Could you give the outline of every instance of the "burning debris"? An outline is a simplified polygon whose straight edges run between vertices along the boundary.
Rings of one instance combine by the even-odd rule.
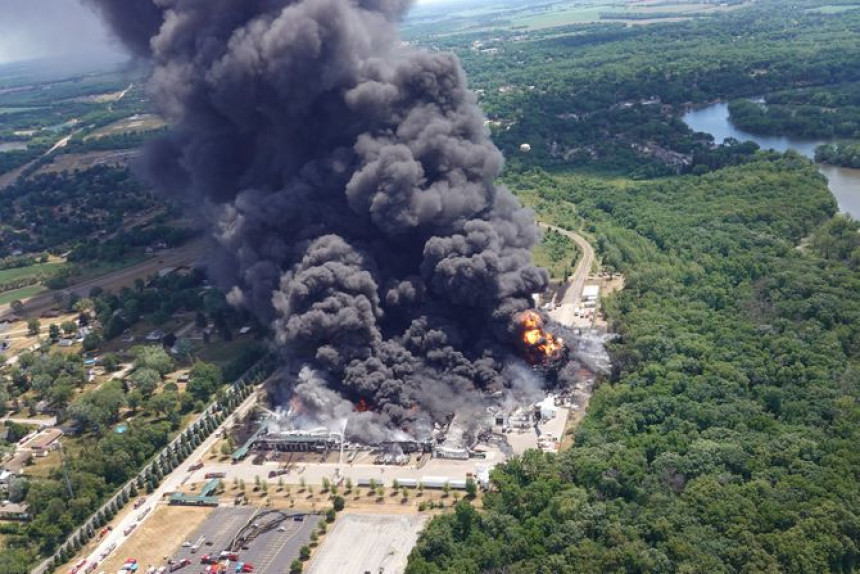
[[[531,310],[531,295],[547,288],[547,273],[532,266],[531,249],[539,238],[533,217],[508,190],[494,183],[504,163],[483,125],[483,118],[455,55],[404,48],[397,37],[397,24],[410,4],[403,0],[83,0],[97,9],[131,52],[153,64],[148,89],[172,130],[148,149],[144,170],[157,188],[180,199],[211,224],[218,245],[210,265],[212,275],[230,292],[229,302],[246,307],[272,328],[284,364],[282,405],[296,395],[295,423],[332,427],[348,417],[352,434],[376,443],[400,432],[416,438],[429,436],[434,424],[460,413],[463,426],[474,426],[486,410],[486,395],[516,386],[508,368],[519,349],[532,364],[551,362],[551,377],[566,377],[564,343],[545,331],[539,315]],[[477,428],[465,428],[464,435],[476,436]]]
[[[520,344],[526,359],[533,365],[558,360],[562,358],[565,348],[563,339],[545,330],[542,318],[536,311],[529,310],[519,314],[518,321],[520,332]]]

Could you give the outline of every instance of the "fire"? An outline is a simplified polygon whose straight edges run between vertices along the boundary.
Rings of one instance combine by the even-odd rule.
[[[564,348],[563,339],[554,337],[551,333],[544,330],[543,326],[543,322],[539,314],[533,311],[526,311],[520,315],[519,320],[521,332],[521,341],[524,347],[529,360],[533,362],[538,362],[555,357]]]
[[[359,400],[355,406],[355,412],[365,412],[369,410],[370,408],[366,400],[362,398]]]

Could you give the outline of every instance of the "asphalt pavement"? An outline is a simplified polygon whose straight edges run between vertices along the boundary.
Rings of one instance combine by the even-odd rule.
[[[248,542],[238,550],[238,562],[254,565],[254,574],[282,574],[287,571],[291,562],[299,557],[300,548],[307,544],[316,525],[322,517],[318,515],[306,515],[283,510],[288,517],[276,528],[261,534]],[[187,558],[192,563],[176,572],[200,572],[205,568],[200,561],[207,554],[217,556],[222,550],[227,550],[237,533],[265,508],[244,507],[226,508],[221,507],[213,511],[204,524],[195,531],[171,559],[175,563]]]
[[[553,230],[573,240],[583,252],[574,272],[569,279],[569,284],[560,303],[549,315],[560,324],[570,327],[574,326],[576,308],[579,304],[586,279],[589,274],[595,259],[594,249],[583,237],[571,231],[543,223],[538,223],[541,228]]]

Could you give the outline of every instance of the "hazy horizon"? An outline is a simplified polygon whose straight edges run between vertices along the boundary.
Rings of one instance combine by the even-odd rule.
[[[5,64],[31,60],[61,58],[100,59],[122,58],[125,52],[108,34],[96,14],[77,0],[0,0],[0,64]]]
[[[74,58],[101,60],[121,60],[127,54],[109,34],[93,10],[81,4],[80,0],[0,0],[0,65],[41,59]],[[456,0],[415,0],[415,6],[427,7],[452,2]]]

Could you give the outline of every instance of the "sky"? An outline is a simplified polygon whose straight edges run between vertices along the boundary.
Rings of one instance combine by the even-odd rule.
[[[107,54],[122,54],[120,48],[109,38],[95,14],[89,9],[82,6],[78,0],[0,0],[0,63],[51,57],[87,57],[95,55],[102,57]]]
[[[0,0],[0,64],[24,60],[59,57],[81,57],[113,55],[120,56],[124,53],[107,34],[92,10],[81,5],[80,0]],[[417,5],[433,5],[454,0],[416,0]]]

